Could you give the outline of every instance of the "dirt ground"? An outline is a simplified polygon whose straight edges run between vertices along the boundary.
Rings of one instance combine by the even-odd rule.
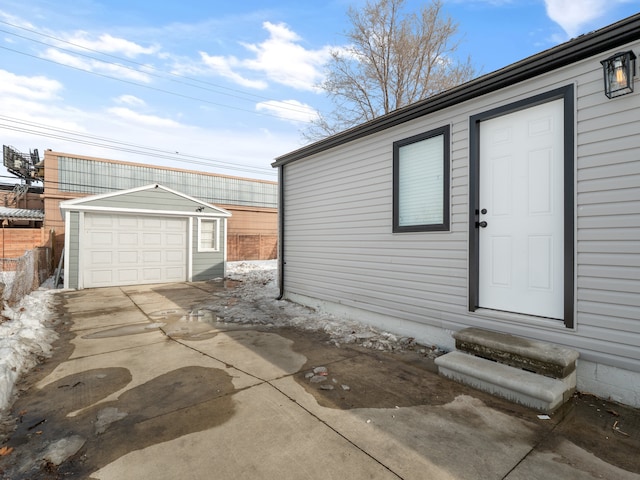
[[[38,448],[45,440],[60,438],[71,432],[89,440],[74,456],[59,466],[43,463],[38,472],[24,478],[39,479],[88,478],[89,474],[131,451],[214,427],[226,421],[234,412],[234,387],[225,371],[195,366],[179,369],[125,393],[115,402],[100,405],[100,411],[129,412],[127,421],[101,432],[99,407],[93,407],[74,416],[69,415],[120,389],[132,379],[125,368],[108,368],[78,372],[38,390],[35,385],[74,352],[70,342],[74,337],[62,305],[59,312],[62,319],[56,327],[60,337],[54,345],[54,354],[18,382],[18,398],[2,422],[0,433],[0,475],[7,479],[16,462]],[[242,327],[237,328],[269,331],[293,342],[292,349],[306,357],[308,362],[292,377],[324,407],[341,410],[380,408],[418,407],[427,412],[435,406],[447,404],[460,395],[469,394],[505,414],[529,421],[536,417],[531,410],[452,382],[439,376],[432,358],[417,351],[382,352],[351,345],[336,346],[325,334],[288,328]],[[628,471],[640,474],[640,410],[631,408],[584,394],[577,394],[541,426],[537,419],[533,442],[543,451],[565,438],[606,462]],[[310,380],[316,367],[324,367],[321,374],[327,379],[316,384]],[[163,411],[164,405],[172,405],[171,422],[162,419],[171,412]],[[470,414],[467,420],[470,424],[479,421]],[[150,398],[158,400],[153,402],[140,402]],[[140,403],[148,406],[141,410]]]

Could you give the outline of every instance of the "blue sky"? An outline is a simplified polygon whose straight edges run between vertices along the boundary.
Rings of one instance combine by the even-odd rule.
[[[317,111],[330,111],[332,106],[317,88],[330,50],[346,44],[347,8],[363,5],[365,0],[292,1],[286,0],[195,1],[167,2],[131,0],[54,0],[4,0],[0,6],[0,142],[24,152],[37,148],[187,169],[274,180],[277,173],[269,166],[275,157],[305,145],[300,132]],[[487,73],[639,12],[640,0],[444,0],[444,10],[458,25],[459,57],[470,57],[479,73]],[[407,0],[407,9],[416,11],[423,2]]]

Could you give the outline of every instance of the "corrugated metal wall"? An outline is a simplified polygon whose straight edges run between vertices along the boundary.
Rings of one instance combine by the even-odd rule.
[[[163,170],[158,168],[105,162],[60,156],[58,160],[59,182],[58,188],[60,191],[90,194],[98,194],[137,187],[157,183],[212,204],[226,204],[273,208],[277,208],[277,184],[267,183],[230,177],[218,176],[173,170]]]

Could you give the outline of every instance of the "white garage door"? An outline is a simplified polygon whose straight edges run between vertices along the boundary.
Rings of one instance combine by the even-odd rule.
[[[80,255],[81,285],[86,288],[95,287],[187,281],[187,219],[181,218],[129,215],[86,213],[84,219],[84,228],[81,236]]]

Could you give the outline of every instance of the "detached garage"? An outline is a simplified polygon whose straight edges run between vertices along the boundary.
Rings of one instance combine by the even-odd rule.
[[[65,221],[64,288],[85,288],[188,281],[200,281],[225,276],[227,218],[232,215],[222,208],[216,207],[161,185],[153,185],[61,202],[60,207]]]

